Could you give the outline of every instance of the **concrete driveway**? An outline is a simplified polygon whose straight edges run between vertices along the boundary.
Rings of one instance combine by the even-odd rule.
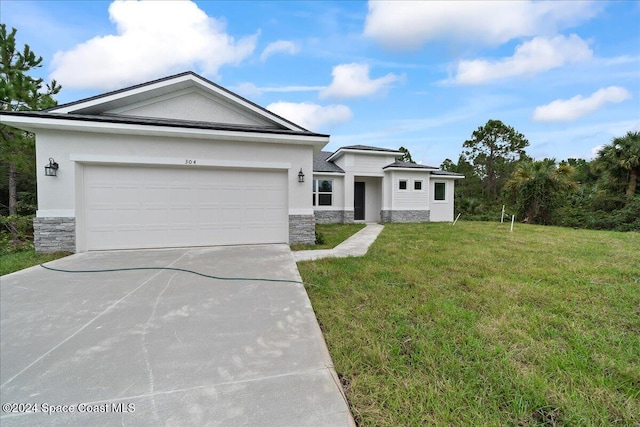
[[[75,274],[50,271],[35,267],[0,278],[1,333],[0,398],[2,404],[1,425],[170,425],[345,426],[354,425],[305,290],[301,283],[217,280],[179,271],[154,270]],[[155,266],[181,268],[217,276],[301,280],[292,255],[286,244],[205,248],[81,253],[47,264],[58,269],[87,270]]]

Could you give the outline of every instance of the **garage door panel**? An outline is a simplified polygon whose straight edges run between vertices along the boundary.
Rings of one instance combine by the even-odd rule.
[[[283,171],[250,171],[203,169],[155,168],[87,165],[84,169],[84,231],[87,249],[139,248],[259,243],[279,243],[288,241],[287,174]]]
[[[158,205],[163,207],[167,207],[168,193],[167,188],[153,187],[148,186],[139,190],[135,189],[133,192],[128,189],[124,191],[122,196],[127,200],[136,204],[137,206],[140,201],[145,206],[149,206]]]
[[[168,210],[167,215],[167,222],[174,227],[179,226],[186,227],[190,228],[192,223],[196,220],[194,217],[192,208],[188,207],[183,208],[172,208]]]

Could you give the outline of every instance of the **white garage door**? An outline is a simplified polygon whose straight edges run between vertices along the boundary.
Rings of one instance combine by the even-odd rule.
[[[88,165],[84,169],[84,224],[83,229],[87,250],[195,246],[234,244],[288,243],[287,173],[283,171],[262,171],[180,168],[98,166]]]

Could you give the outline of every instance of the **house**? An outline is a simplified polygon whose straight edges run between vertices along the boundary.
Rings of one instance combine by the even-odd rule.
[[[315,222],[450,220],[453,213],[453,180],[459,177],[450,174],[440,175],[437,169],[395,162],[396,151],[362,146],[346,147],[329,154],[320,150],[330,141],[328,135],[311,132],[192,72],[186,72],[37,112],[1,112],[1,123],[36,133],[36,146],[38,211],[34,220],[35,245],[38,251],[66,250],[76,252],[95,250],[276,243],[314,243]],[[445,184],[429,192],[429,185]]]
[[[334,152],[322,151],[315,156],[313,166],[312,199],[316,223],[348,223],[356,221],[383,222],[408,222],[453,221],[454,211],[454,181],[465,177],[460,174],[443,171],[436,167],[395,160],[402,155],[401,151],[361,145],[343,147]]]

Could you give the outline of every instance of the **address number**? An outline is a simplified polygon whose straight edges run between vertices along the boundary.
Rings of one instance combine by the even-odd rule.
[[[196,165],[196,160],[190,159],[185,159],[185,165]]]

